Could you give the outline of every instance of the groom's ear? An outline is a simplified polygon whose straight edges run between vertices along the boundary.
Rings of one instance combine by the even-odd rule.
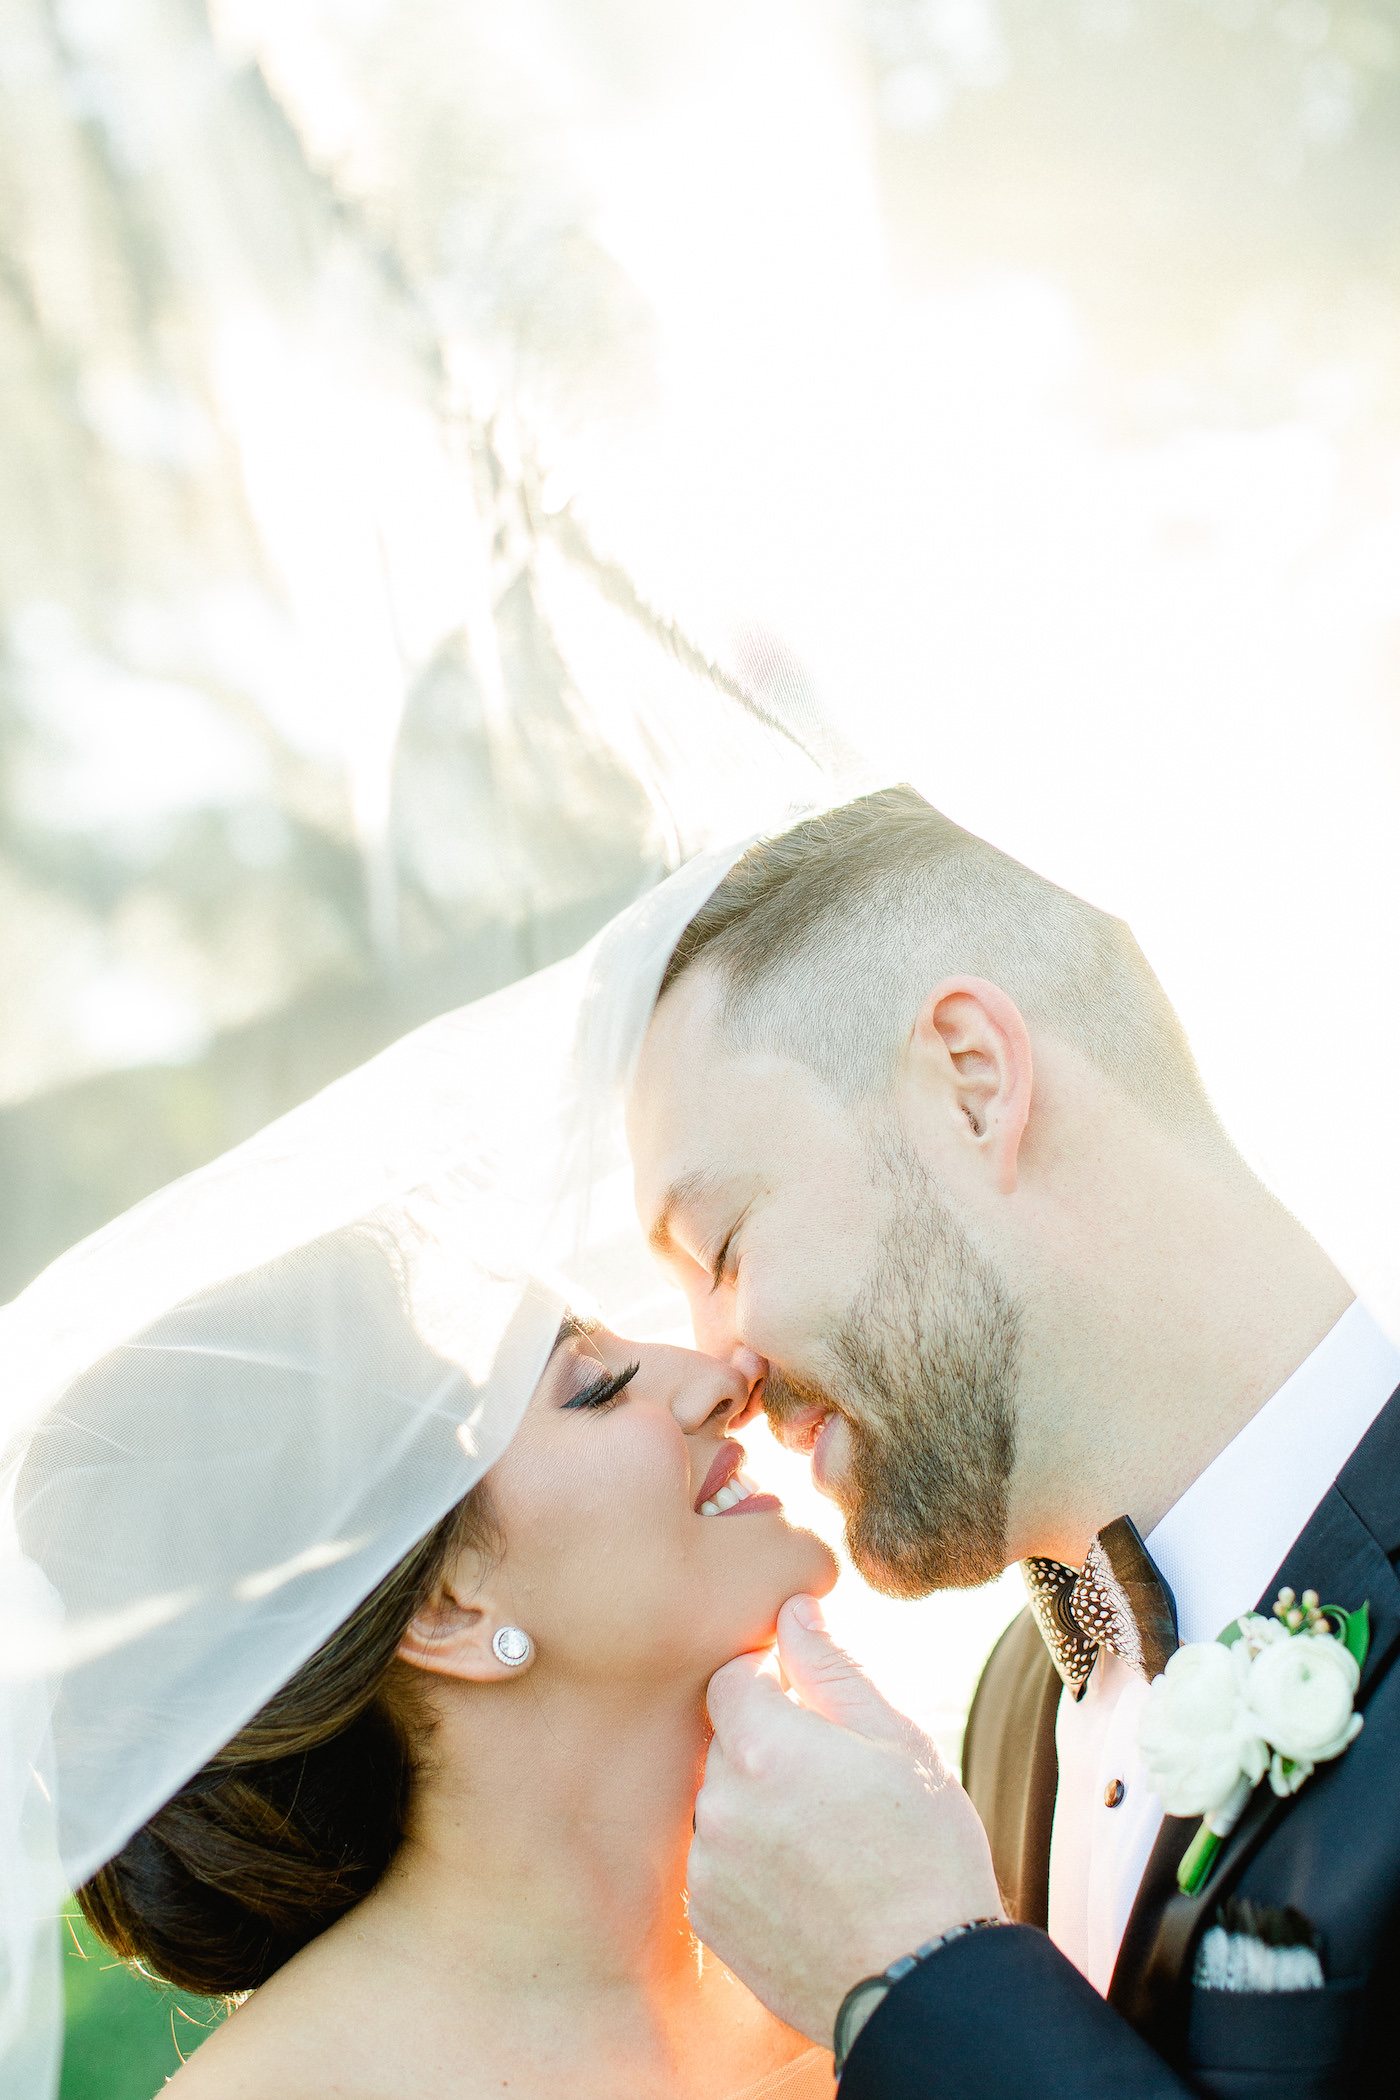
[[[941,981],[927,994],[916,1017],[908,1054],[908,1077],[925,1117],[932,1113],[940,1149],[949,1144],[992,1177],[993,1186],[1001,1193],[1013,1193],[1017,1185],[1020,1147],[1029,1115],[1033,1082],[1031,1043],[1025,1022],[1015,1003],[996,984],[973,976],[956,976]]]

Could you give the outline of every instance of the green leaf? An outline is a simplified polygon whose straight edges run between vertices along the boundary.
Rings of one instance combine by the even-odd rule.
[[[1179,1890],[1186,1895],[1194,1895],[1207,1879],[1222,1840],[1202,1822],[1195,1837],[1178,1866],[1177,1879]]]
[[[1225,1628],[1217,1638],[1218,1644],[1228,1647],[1233,1645],[1243,1637],[1243,1629],[1238,1616]]]
[[[1354,1613],[1337,1606],[1323,1606],[1325,1616],[1337,1624],[1339,1636],[1360,1667],[1364,1664],[1370,1641],[1369,1604],[1368,1599]]]

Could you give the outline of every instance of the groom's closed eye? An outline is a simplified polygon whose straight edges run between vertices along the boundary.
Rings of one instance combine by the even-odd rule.
[[[714,1256],[708,1265],[713,1289],[717,1289],[725,1279],[728,1269],[729,1257],[734,1241],[747,1221],[752,1208],[751,1204],[746,1206],[725,1234]]]
[[[752,1196],[728,1231],[717,1255],[711,1258],[704,1250],[712,1243],[711,1234],[702,1221],[732,1211],[743,1186],[732,1177],[701,1169],[674,1181],[663,1197],[647,1238],[653,1252],[663,1263],[678,1259],[693,1263],[716,1278],[721,1257],[752,1207]]]
[[[710,1266],[710,1272],[712,1280],[712,1287],[717,1289],[724,1278],[728,1254],[738,1229],[737,1223],[725,1236]]]

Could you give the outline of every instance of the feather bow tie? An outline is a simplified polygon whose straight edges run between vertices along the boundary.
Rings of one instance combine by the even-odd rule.
[[[1082,1571],[1048,1558],[1034,1557],[1021,1562],[1030,1604],[1059,1675],[1077,1701],[1081,1697],[1101,1647],[1107,1647],[1149,1682],[1161,1672],[1179,1644],[1174,1599],[1131,1520],[1123,1516],[1104,1528],[1090,1544]]]

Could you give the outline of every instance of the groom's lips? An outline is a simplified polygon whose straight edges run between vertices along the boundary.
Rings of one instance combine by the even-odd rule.
[[[812,1405],[784,1417],[774,1428],[778,1439],[786,1448],[810,1459],[815,1486],[826,1491],[831,1483],[831,1436],[842,1417],[833,1409]]]
[[[814,1483],[820,1491],[829,1492],[833,1484],[832,1451],[833,1438],[841,1423],[842,1417],[834,1411],[825,1416],[811,1449],[811,1464]]]
[[[810,1456],[820,1431],[833,1411],[828,1408],[813,1404],[803,1408],[784,1413],[772,1424],[777,1440],[789,1450],[799,1455]]]

